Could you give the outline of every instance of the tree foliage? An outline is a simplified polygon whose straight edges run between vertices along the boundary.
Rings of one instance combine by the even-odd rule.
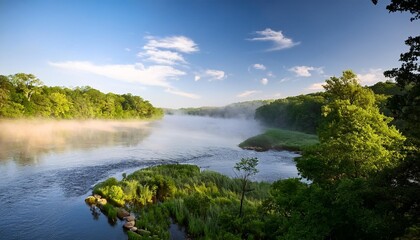
[[[5,118],[30,117],[36,117],[66,119],[86,119],[90,118],[109,119],[125,119],[134,118],[138,119],[157,118],[163,116],[163,111],[155,107],[151,104],[140,97],[129,94],[120,95],[111,93],[105,94],[88,86],[84,87],[78,87],[73,89],[58,87],[50,87],[44,86],[40,80],[32,74],[19,73],[11,76],[4,76],[0,75],[0,117]]]
[[[280,99],[256,109],[255,114],[255,118],[264,124],[269,126],[274,127],[305,132],[308,133],[316,133],[317,127],[321,119],[321,107],[325,102],[324,94],[318,93],[314,94],[302,95],[294,97],[289,97],[284,99]]]
[[[350,71],[345,71],[340,78],[332,77],[326,81],[325,88],[328,102],[321,111],[324,117],[318,133],[320,144],[308,150],[302,157],[297,160],[297,166],[303,176],[315,182],[327,182],[345,178],[352,178],[367,177],[371,174],[376,173],[388,167],[396,166],[400,159],[399,154],[404,138],[393,126],[389,126],[391,119],[380,113],[378,108],[375,104],[375,98],[373,92],[369,89],[364,88],[358,84],[356,75]]]

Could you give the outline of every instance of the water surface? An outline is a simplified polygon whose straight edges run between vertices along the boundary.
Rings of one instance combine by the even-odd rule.
[[[249,137],[259,133],[263,130],[255,121],[235,119],[219,119],[204,117],[174,116],[166,116],[163,120],[154,122],[114,121],[0,121],[0,217],[0,239],[126,239],[121,223],[111,226],[103,214],[98,215],[91,212],[84,202],[84,198],[89,194],[93,185],[99,181],[112,176],[120,177],[123,172],[128,173],[147,166],[170,163],[195,164],[202,168],[217,171],[230,176],[234,176],[233,165],[243,157],[258,157],[260,161],[259,166],[260,172],[255,176],[255,180],[268,181],[297,176],[297,171],[292,159],[298,155],[287,151],[279,152],[272,151],[261,153],[239,149],[237,144]]]

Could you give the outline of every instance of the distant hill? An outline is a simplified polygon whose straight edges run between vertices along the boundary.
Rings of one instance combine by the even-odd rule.
[[[249,101],[230,104],[226,106],[220,107],[210,107],[188,108],[183,108],[175,110],[173,109],[165,109],[165,114],[182,114],[198,116],[205,116],[221,118],[238,118],[253,119],[255,114],[256,109],[273,101],[274,100],[257,100],[253,101]]]

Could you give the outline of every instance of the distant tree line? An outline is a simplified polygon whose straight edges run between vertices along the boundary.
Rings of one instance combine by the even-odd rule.
[[[163,116],[163,110],[155,107],[149,102],[138,96],[134,96],[130,93],[121,95],[112,93],[106,94],[88,86],[82,87],[77,87],[73,89],[61,87],[50,87],[43,85],[42,81],[32,74],[19,73],[9,76],[0,75],[0,118],[18,118],[35,117],[46,118],[69,119],[141,119],[158,118]]]
[[[324,93],[314,93],[312,94],[300,95],[276,100],[266,105],[264,105],[256,109],[255,114],[255,118],[264,124],[268,126],[311,133],[316,133],[319,125],[322,119],[322,106],[326,104],[328,100],[328,96]],[[387,81],[388,82],[380,82],[370,87],[369,87],[375,94],[375,103],[385,115],[391,115],[391,114],[386,105],[388,97],[402,92],[395,83]]]
[[[222,107],[211,107],[189,108],[182,108],[178,110],[167,110],[167,114],[173,114],[177,113],[196,116],[206,116],[220,118],[241,118],[250,119],[254,118],[254,113],[257,108],[269,103],[272,100],[256,100],[254,101],[249,101],[230,104],[226,106]]]

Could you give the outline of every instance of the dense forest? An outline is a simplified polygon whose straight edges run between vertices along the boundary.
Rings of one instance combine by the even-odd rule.
[[[163,116],[163,109],[155,108],[152,104],[138,96],[134,96],[130,94],[124,94],[120,95],[111,93],[106,94],[90,87],[79,87],[72,89],[61,87],[50,87],[43,85],[42,81],[32,74],[19,73],[14,75],[6,76],[0,75],[0,118],[30,118],[34,117],[45,118],[70,119],[142,119],[159,118]]]
[[[311,133],[316,133],[317,127],[320,123],[322,119],[322,107],[327,101],[326,93],[320,92],[321,93],[316,93],[284,98],[273,101],[256,109],[255,114],[255,119],[268,126]],[[371,89],[375,94],[375,103],[386,116],[391,114],[385,103],[389,97],[393,95],[402,93],[396,83],[388,81],[386,82],[380,82],[367,88]]]

